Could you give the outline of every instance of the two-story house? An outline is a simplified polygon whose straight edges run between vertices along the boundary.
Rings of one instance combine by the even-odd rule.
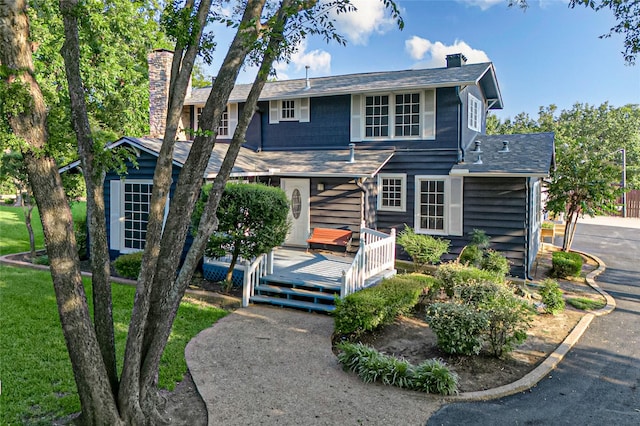
[[[491,247],[506,254],[512,263],[512,275],[526,277],[538,250],[541,215],[541,180],[548,176],[554,161],[554,139],[551,133],[489,136],[484,133],[487,111],[502,108],[503,103],[493,63],[467,64],[463,54],[447,56],[447,66],[442,68],[368,73],[270,82],[265,86],[231,177],[281,186],[291,199],[292,229],[285,244],[304,247],[310,231],[317,227],[350,228],[357,239],[361,223],[381,231],[402,230],[406,224],[418,232],[452,240],[450,257],[455,257],[469,240],[472,229],[483,229],[491,238]],[[125,181],[114,174],[107,175],[106,190],[111,256],[144,248],[146,217],[154,166],[160,147],[167,107],[168,82],[172,52],[158,49],[149,56],[151,137],[147,138],[123,138],[113,145],[127,144],[138,151],[138,167],[130,169]],[[251,85],[237,85],[232,92],[218,132],[218,139],[204,179],[212,179],[219,168]],[[192,89],[186,98],[181,124],[183,129],[198,129],[198,119],[211,88]],[[174,160],[175,181],[190,148],[187,133],[182,133],[183,142],[177,142]]]

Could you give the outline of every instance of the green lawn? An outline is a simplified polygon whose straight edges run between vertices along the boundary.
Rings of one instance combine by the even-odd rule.
[[[51,277],[49,272],[0,265],[0,425],[51,424],[53,420],[80,411],[80,405],[68,355],[61,329]],[[187,343],[198,333],[226,315],[226,311],[196,302],[183,301],[179,310],[161,362],[159,383],[162,388],[172,390],[183,377],[186,371],[184,352]],[[20,208],[0,206],[0,254],[29,251],[28,238]],[[119,364],[117,368],[122,369],[122,361],[135,291],[135,287],[116,284],[112,286],[114,320]],[[36,215],[34,222],[39,248],[43,247],[40,222]],[[91,279],[84,279],[85,290],[91,308]],[[74,206],[74,215],[84,215],[84,204]]]
[[[28,234],[26,226],[24,222],[24,213],[23,208],[0,205],[0,256],[13,253],[25,252],[30,250]],[[33,210],[32,221],[37,249],[44,249],[44,242],[42,228],[37,208]],[[74,218],[83,218],[86,214],[86,203],[74,203],[72,207],[72,213]]]

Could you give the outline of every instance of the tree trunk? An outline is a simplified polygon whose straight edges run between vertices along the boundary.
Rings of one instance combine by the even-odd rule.
[[[217,228],[218,224],[216,213],[223,191],[245,137],[247,128],[256,109],[258,99],[273,64],[278,55],[279,47],[286,22],[287,13],[291,13],[291,0],[285,0],[281,4],[276,21],[280,26],[270,36],[269,43],[259,71],[248,96],[242,114],[239,118],[237,127],[220,169],[215,179],[199,225],[197,234],[192,243],[178,276],[170,287],[166,286],[162,292],[155,293],[156,297],[161,297],[153,301],[151,314],[157,319],[152,323],[156,326],[147,334],[154,339],[149,343],[149,349],[145,363],[143,376],[146,380],[144,386],[150,388],[155,387],[156,378],[152,373],[157,370],[163,350],[170,333],[172,323],[178,309],[180,301],[206,246],[209,237]],[[164,264],[160,262],[157,277],[166,276],[160,269]],[[209,124],[205,129],[213,129],[217,122]],[[199,190],[191,190],[198,195]],[[198,175],[202,176],[204,169]],[[186,217],[191,218],[190,212]],[[216,90],[214,85],[212,93]],[[233,46],[228,52],[233,51]]]
[[[24,205],[23,210],[24,212],[25,224],[28,232],[30,248],[30,256],[32,263],[36,256],[36,251],[35,238],[32,223],[32,212],[34,208],[33,204],[30,199],[30,202]]]
[[[232,283],[233,272],[237,262],[238,256],[239,258],[240,248],[238,247],[234,247],[234,250],[232,254],[232,258],[225,278],[226,283],[225,284],[225,288],[227,292],[231,289]]]
[[[143,266],[138,282],[125,353],[125,357],[118,397],[120,407],[126,411],[132,422],[143,422],[145,417],[154,421],[161,421],[156,408],[155,389],[147,394],[141,392],[141,372],[146,351],[144,343],[146,329],[149,321],[155,321],[153,317],[149,316],[150,297],[160,253],[162,236],[170,227],[169,223],[164,224],[164,211],[172,180],[172,159],[178,125],[190,76],[199,47],[202,31],[206,24],[212,0],[202,0],[199,4],[190,44],[187,46],[178,41],[174,53],[168,103],[169,107],[164,138],[155,169],[143,260]],[[194,1],[188,0],[185,7],[193,7]],[[175,246],[171,249],[181,252],[182,246]],[[170,280],[176,269],[163,279]],[[157,369],[153,374],[157,376]]]
[[[70,208],[66,199],[58,169],[53,159],[43,153],[48,137],[46,123],[47,112],[39,86],[34,77],[25,0],[19,0],[14,2],[0,2],[0,61],[8,72],[6,84],[21,84],[25,98],[23,111],[8,117],[10,126],[15,135],[25,140],[26,144],[23,150],[23,156],[32,189],[39,208],[63,333],[66,341],[83,410],[83,419],[86,425],[121,424],[104,365],[94,360],[100,359],[100,352],[94,330],[92,326],[81,277]]]
[[[118,386],[110,278],[110,261],[107,241],[105,208],[103,190],[105,174],[103,166],[95,163],[94,143],[91,132],[84,95],[85,91],[80,71],[80,62],[79,39],[77,17],[80,12],[77,0],[60,0],[60,8],[63,16],[65,39],[61,52],[64,59],[71,106],[73,127],[77,136],[78,146],[87,193],[87,213],[91,259],[94,314],[94,324],[104,364],[108,374],[112,392],[116,394]]]

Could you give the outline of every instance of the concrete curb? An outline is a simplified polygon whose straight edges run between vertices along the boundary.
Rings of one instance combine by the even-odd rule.
[[[520,379],[510,384],[483,391],[470,392],[462,393],[458,395],[444,398],[448,403],[459,402],[482,401],[496,399],[508,396],[528,390],[535,386],[540,380],[549,375],[552,370],[557,366],[585,332],[595,316],[605,315],[610,313],[615,309],[616,304],[615,300],[595,283],[594,278],[606,270],[606,264],[600,259],[593,255],[578,251],[573,251],[590,258],[598,263],[598,268],[587,275],[586,280],[589,285],[606,299],[607,305],[602,309],[588,313],[583,317],[560,345],[539,365],[533,370]]]
[[[185,294],[190,296],[203,302],[218,306],[224,309],[235,309],[241,307],[241,301],[239,298],[202,290],[187,289]],[[22,253],[14,253],[0,256],[0,264],[4,264],[10,266],[34,269],[36,270],[49,271],[49,266],[43,265],[38,265],[27,262],[10,259],[8,258],[12,256],[28,254],[27,251]],[[117,277],[110,277],[111,282],[125,285],[136,286],[138,281]],[[91,278],[93,273],[82,271],[81,276]]]

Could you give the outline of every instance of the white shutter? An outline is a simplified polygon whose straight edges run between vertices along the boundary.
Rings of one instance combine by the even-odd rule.
[[[121,190],[122,182],[119,180],[110,180],[110,232],[109,236],[110,242],[110,249],[115,250],[121,250],[121,231],[122,221],[121,208],[122,210],[121,201]]]
[[[227,108],[228,118],[228,126],[229,138],[232,138],[235,132],[238,122],[238,104],[232,103],[234,104],[228,104]]]
[[[297,103],[299,106],[299,122],[309,122],[310,120],[310,99],[308,98],[301,98]]]
[[[435,139],[436,135],[436,92],[434,88],[430,90],[426,90],[424,94],[424,105],[423,120],[422,135],[423,139]]]
[[[449,192],[449,221],[448,219],[449,227],[448,235],[463,236],[463,177],[450,177],[449,182],[450,182],[448,194]]]
[[[279,123],[279,101],[275,100],[271,100],[269,103],[269,124],[275,124]]]
[[[361,107],[362,99],[362,95],[351,95],[351,118],[350,141],[353,142],[362,141],[362,105]]]

